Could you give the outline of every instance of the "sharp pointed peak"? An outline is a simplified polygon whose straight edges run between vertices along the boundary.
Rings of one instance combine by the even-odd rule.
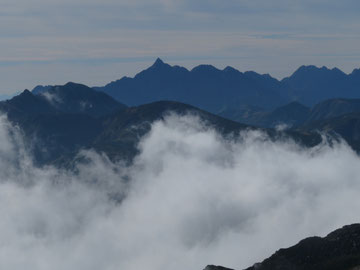
[[[158,57],[155,62],[155,64],[164,64],[163,60],[162,59]]]
[[[148,69],[161,69],[171,67],[169,64],[165,63],[162,59],[158,58],[157,58],[153,65]]]
[[[157,58],[153,65],[151,66],[154,67],[158,67],[166,65],[162,59],[161,58]]]
[[[26,89],[20,94],[23,95],[31,95],[32,97],[32,93],[27,89]]]

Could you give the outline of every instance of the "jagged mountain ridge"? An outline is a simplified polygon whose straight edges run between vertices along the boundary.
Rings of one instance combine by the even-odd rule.
[[[216,113],[225,108],[235,108],[241,104],[250,104],[266,108],[272,108],[282,104],[286,103],[287,99],[282,96],[280,92],[280,83],[269,75],[261,75],[254,72],[247,72],[243,73],[235,69],[230,67],[220,70],[210,65],[201,65],[196,67],[189,71],[185,68],[164,63],[161,59],[157,59],[155,63],[147,69],[137,74],[134,78],[124,77],[117,81],[112,82],[105,86],[94,88],[108,94],[118,100],[130,106],[135,106],[156,101],[165,100],[170,100],[177,101],[189,104],[211,112]]]
[[[89,144],[99,133],[102,127],[100,118],[111,113],[125,110],[126,106],[116,101],[104,93],[100,93],[84,85],[72,83],[69,83],[63,86],[56,86],[40,94],[36,95],[27,90],[11,99],[0,103],[0,110],[5,113],[10,121],[20,127],[28,141],[29,148],[31,148],[35,157],[36,161],[40,164],[53,161],[57,157]]]
[[[360,98],[360,72],[356,68],[351,74],[346,74],[338,68],[329,69],[326,67],[319,68],[315,66],[301,66],[298,70],[293,73],[290,77],[284,78],[281,82],[283,89],[288,92],[289,97],[307,105],[312,106],[326,99],[341,98]]]
[[[210,65],[201,65],[189,70],[183,67],[166,64],[161,59],[157,59],[153,65],[137,74],[134,78],[125,77],[101,87],[95,87],[95,89],[106,93],[125,104],[133,106],[161,100],[171,100],[186,103],[214,113],[218,113],[228,110],[236,110],[240,107],[247,106],[258,107],[265,111],[269,111],[293,101],[297,101],[309,107],[327,99],[338,98],[360,98],[360,72],[357,68],[350,74],[346,74],[337,68],[329,69],[325,67],[302,66],[290,76],[280,81],[267,74],[261,75],[255,72],[241,72],[231,67],[220,70]]]
[[[69,161],[80,148],[91,148],[105,153],[112,159],[128,157],[136,154],[136,144],[139,138],[148,131],[152,122],[161,118],[169,112],[173,111],[179,114],[184,114],[190,112],[195,113],[204,119],[221,132],[226,133],[255,127],[250,127],[217,116],[189,105],[176,102],[164,101],[156,102],[140,106],[127,108],[120,104],[114,111],[100,113],[89,110],[79,110],[79,106],[61,107],[49,101],[49,97],[44,96],[45,92],[35,96],[29,91],[24,91],[22,94],[8,101],[0,103],[0,108],[6,111],[12,121],[16,120],[28,137],[38,136],[43,143],[42,147],[48,148],[50,152],[58,154],[43,159],[50,164]],[[275,260],[274,264],[278,263],[281,268],[257,268],[261,267],[267,267],[267,263],[257,264],[254,269],[335,269],[351,270],[343,267],[353,267],[352,263],[358,266],[357,256],[353,261],[353,257],[343,253],[334,255],[339,255],[339,260],[322,262],[324,267],[337,267],[333,268],[317,268],[313,265],[297,266],[298,261],[303,262],[302,257],[289,257],[283,265],[283,256],[279,261]],[[70,89],[71,94],[79,89],[80,94],[83,88],[90,97],[94,91],[81,85],[70,84],[65,87],[60,86],[54,90],[67,97],[66,92]],[[305,138],[305,133],[291,131],[285,135],[294,137],[299,136],[302,140],[306,139],[313,140],[312,134]],[[303,251],[303,243],[310,242],[309,246],[322,245],[318,238],[310,238],[304,242],[300,242],[300,250]],[[330,256],[326,252],[325,256],[321,254],[309,263],[318,262]],[[262,129],[276,138],[277,134],[273,129]],[[348,247],[341,241],[336,243],[346,251]],[[208,269],[225,270],[225,268],[210,265]],[[343,234],[337,233],[331,239],[340,239]],[[349,117],[348,113],[340,117]],[[304,251],[307,252],[307,245],[305,245]],[[293,106],[300,108],[297,103]],[[71,98],[78,96],[69,95]],[[358,125],[354,130],[359,130]],[[351,233],[351,239],[355,239]],[[314,141],[308,145],[313,145]]]
[[[164,117],[167,113],[172,112],[182,115],[189,113],[195,114],[222,134],[238,133],[242,130],[256,128],[251,126],[242,124],[220,117],[187,104],[171,101],[161,101],[134,107],[126,107],[105,94],[96,91],[80,84],[69,83],[64,86],[56,86],[45,92],[35,95],[26,90],[21,94],[10,100],[0,103],[0,109],[8,115],[9,120],[19,126],[29,140],[31,145],[37,145],[33,151],[39,164],[70,163],[80,149],[94,149],[99,152],[104,152],[113,160],[122,159],[129,160],[137,154],[136,146],[142,136],[148,132],[153,122]],[[321,141],[321,137],[315,134],[289,131],[283,132],[277,132],[271,129],[263,129],[259,128],[275,140],[284,137],[289,137],[308,146],[313,146]],[[80,104],[84,99],[94,101],[91,109],[84,109]],[[53,102],[54,97],[49,99],[49,93],[57,98],[61,98],[62,102]],[[36,139],[36,144],[32,143]],[[65,101],[70,99],[69,103]]]

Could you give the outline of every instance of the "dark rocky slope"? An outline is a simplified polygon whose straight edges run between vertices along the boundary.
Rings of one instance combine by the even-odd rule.
[[[301,241],[295,246],[285,249],[281,249],[269,258],[260,263],[258,263],[245,270],[354,270],[360,268],[360,224],[354,224],[352,225],[346,226],[331,233],[324,238],[316,237],[311,237]]]

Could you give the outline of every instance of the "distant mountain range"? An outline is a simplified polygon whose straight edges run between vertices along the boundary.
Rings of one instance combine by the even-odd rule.
[[[190,71],[180,67],[171,67],[158,59],[153,66],[132,78],[125,78],[101,88],[91,88],[81,84],[69,83],[64,85],[37,87],[31,92],[27,90],[9,100],[0,102],[0,111],[6,113],[10,121],[18,126],[25,137],[27,147],[34,153],[36,164],[40,166],[49,164],[62,167],[71,168],[76,160],[78,151],[82,149],[91,149],[104,153],[112,160],[123,160],[130,163],[137,152],[137,145],[141,137],[149,131],[153,122],[164,118],[170,111],[182,115],[189,113],[199,116],[206,124],[225,136],[249,129],[263,131],[273,140],[291,138],[306,147],[313,147],[321,142],[319,131],[328,133],[336,140],[343,137],[353,149],[360,152],[360,99],[355,99],[357,93],[355,84],[359,85],[359,71],[355,70],[352,74],[347,75],[336,69],[331,70],[324,68],[302,67],[290,77],[281,81],[276,80],[267,75],[260,75],[253,72],[242,73],[231,68],[220,70],[210,66],[200,66]],[[268,259],[246,270],[306,270],[352,270],[359,269],[360,261],[360,225],[355,224],[336,231],[324,238],[314,237],[302,241],[293,247],[280,250]],[[345,86],[340,89],[340,85],[328,83],[332,76],[337,80],[343,80]],[[207,266],[205,270],[231,270],[220,266]],[[282,124],[291,126],[287,129],[273,128]],[[308,98],[315,89],[319,89],[312,99]],[[329,91],[321,90],[320,86],[328,87]],[[319,81],[310,83],[311,79]]]
[[[220,70],[210,65],[201,65],[194,68],[190,71],[183,67],[174,66],[164,63],[161,59],[157,59],[152,66],[138,74],[133,78],[126,77],[102,87],[97,87],[94,89],[104,92],[118,100],[130,106],[135,106],[161,100],[168,100],[177,101],[189,104],[211,112],[216,113],[227,108],[236,108],[242,104],[246,104],[268,108],[273,108],[289,101],[281,92],[280,83],[276,80],[268,75],[261,75],[254,72],[247,72],[243,73],[235,69],[230,67]]]
[[[313,66],[302,66],[290,76],[280,81],[267,74],[263,75],[250,71],[244,73],[230,67],[220,70],[210,65],[201,65],[189,70],[183,67],[166,64],[160,58],[151,67],[139,73],[133,78],[126,77],[110,83],[103,87],[94,87],[99,91],[103,91],[117,100],[131,106],[135,106],[161,100],[169,100],[183,102],[217,114],[229,110],[240,110],[245,106],[257,107],[263,110],[271,110],[294,101],[301,103],[307,106],[312,106],[324,100],[336,98],[360,98],[360,69],[355,69],[349,76],[337,68],[331,69],[324,67],[320,68]]]
[[[236,121],[252,125],[267,127],[273,127],[283,123],[290,126],[297,126],[314,121],[318,112],[325,111],[330,113],[324,118],[330,118],[334,107],[324,110],[324,106],[330,106],[321,102],[332,99],[342,100],[360,98],[360,69],[355,69],[349,76],[337,68],[329,69],[325,67],[320,68],[313,66],[302,66],[290,76],[280,81],[267,74],[263,75],[251,71],[243,73],[231,67],[220,70],[210,65],[201,65],[189,70],[183,67],[166,64],[160,58],[151,67],[139,73],[133,78],[126,77],[110,83],[103,87],[94,87],[95,90],[105,93],[127,106],[136,106],[148,103],[165,100],[182,102]],[[53,86],[37,86],[31,92],[35,94],[46,92]],[[343,110],[354,111],[353,107],[342,106]],[[323,107],[309,109],[318,104]],[[334,115],[340,115],[337,108]]]
[[[133,107],[128,107],[120,103],[106,94],[80,84],[70,83],[63,86],[54,86],[34,94],[28,90],[9,100],[0,103],[0,109],[8,115],[8,119],[20,127],[31,145],[38,164],[52,164],[69,165],[80,149],[93,149],[97,151],[106,153],[112,160],[124,159],[130,161],[137,153],[136,146],[142,136],[150,130],[151,123],[162,118],[169,112],[174,112],[180,115],[191,113],[199,116],[203,120],[222,134],[238,133],[242,130],[257,128],[227,119],[183,103],[172,101],[160,101]],[[271,138],[290,137],[302,144],[312,147],[322,140],[319,135],[307,131],[292,131],[278,132],[272,129],[266,129],[259,127],[259,129],[267,133]]]
[[[311,108],[294,101],[271,111],[265,111],[257,107],[247,105],[235,112],[239,113],[237,118],[231,111],[223,112],[218,116],[184,103],[173,101],[160,101],[133,107],[128,107],[103,92],[97,91],[84,85],[71,83],[61,86],[38,87],[36,91],[31,92],[27,90],[11,99],[0,103],[0,109],[8,114],[9,119],[20,126],[29,139],[37,141],[38,146],[33,149],[39,164],[54,163],[69,163],[79,149],[87,149],[91,148],[104,152],[112,159],[124,158],[130,160],[136,153],[136,145],[140,137],[148,131],[152,122],[163,117],[166,112],[174,111],[180,114],[184,114],[189,111],[199,115],[223,133],[229,133],[251,128],[260,128],[274,138],[286,134],[305,145],[312,146],[321,141],[318,131],[332,134],[336,138],[340,136],[346,140],[356,151],[360,151],[360,99],[333,99],[322,102]],[[284,134],[282,124],[289,126]],[[272,129],[280,125],[280,132]]]

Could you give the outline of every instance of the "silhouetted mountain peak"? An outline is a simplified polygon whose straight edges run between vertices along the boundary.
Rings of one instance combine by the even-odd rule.
[[[191,72],[196,73],[213,72],[218,72],[222,70],[220,70],[215,67],[211,65],[201,65],[194,67],[191,71]]]
[[[234,73],[232,74],[238,73],[242,73],[240,71],[230,66],[228,66],[224,68],[223,71],[227,73]]]
[[[39,97],[44,99],[48,101],[53,107],[60,111],[67,113],[81,113],[88,114],[94,116],[102,116],[116,111],[121,109],[125,109],[126,106],[118,102],[111,97],[104,93],[93,90],[95,89],[90,88],[85,85],[72,82],[69,82],[62,86],[55,86],[45,92],[40,94]]]
[[[335,66],[333,69],[330,70],[337,73],[345,74],[344,75],[346,74],[341,70],[336,67]]]
[[[46,101],[33,94],[27,89],[20,94],[20,95],[16,96],[9,100],[5,101],[6,106],[11,106],[14,110],[25,112],[26,114],[39,113],[47,113],[52,112],[54,111],[51,105]]]
[[[344,72],[337,68],[330,69],[325,66],[323,66],[320,68],[314,65],[309,65],[307,66],[303,65],[294,72],[291,77],[302,76],[317,76],[320,74],[328,74],[346,75]]]
[[[19,95],[24,96],[33,96],[33,94],[27,89],[26,89]]]
[[[149,68],[154,69],[159,69],[168,67],[172,67],[170,65],[164,62],[159,58],[157,58],[153,65]]]
[[[314,65],[302,65],[295,71],[291,77],[298,75],[304,74],[317,72],[321,70],[323,71],[328,70],[327,68],[323,66],[324,67],[320,68]]]
[[[65,84],[64,87],[75,87],[73,88],[78,87],[81,86],[79,87],[84,87],[89,88],[87,86],[77,83],[71,82],[69,82]]]
[[[162,59],[158,57],[155,62],[154,65],[160,65],[164,64],[163,60]]]

